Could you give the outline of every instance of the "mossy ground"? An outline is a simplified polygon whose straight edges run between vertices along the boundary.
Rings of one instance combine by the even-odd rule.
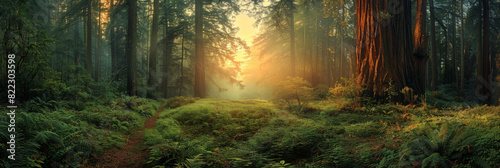
[[[424,105],[419,106],[390,104],[367,105],[350,98],[333,98],[328,100],[314,101],[308,105],[316,110],[298,113],[287,111],[268,101],[247,99],[235,100],[210,98],[198,100],[194,103],[171,109],[162,112],[154,130],[147,131],[143,141],[151,147],[147,166],[165,166],[186,165],[194,167],[270,167],[288,164],[287,167],[397,167],[403,165],[421,165],[421,163],[403,163],[403,146],[418,137],[431,136],[429,133],[439,129],[447,123],[458,123],[463,127],[477,130],[474,143],[470,143],[467,150],[476,149],[470,154],[482,158],[486,163],[494,167],[500,165],[500,160],[496,156],[497,152],[488,147],[498,147],[499,137],[492,134],[500,131],[500,108],[496,107],[459,105],[455,107],[437,108]],[[453,160],[452,166],[463,166],[472,165],[474,161],[465,157]]]

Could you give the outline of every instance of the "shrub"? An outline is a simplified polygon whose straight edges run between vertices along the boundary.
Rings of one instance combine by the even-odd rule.
[[[178,139],[180,136],[182,132],[179,125],[176,120],[169,118],[161,118],[163,119],[158,119],[156,123],[155,122],[155,126],[159,133],[166,139]]]
[[[309,120],[297,120],[294,122],[293,121],[287,122],[289,126],[285,127],[276,125],[278,127],[267,127],[262,129],[246,142],[251,149],[268,157],[276,159],[283,159],[289,161],[294,160],[307,159],[315,155],[319,150],[319,145],[324,139],[323,127]]]
[[[399,166],[406,167],[410,166],[425,167],[450,167],[454,164],[470,164],[475,166],[473,167],[488,167],[480,158],[474,155],[474,149],[470,147],[477,139],[472,130],[461,126],[460,123],[455,122],[451,123],[447,122],[427,136],[420,136],[402,146],[402,150],[400,152],[401,159],[400,160]],[[471,158],[474,162],[468,162]]]
[[[299,107],[306,106],[311,99],[313,98],[312,93],[313,88],[312,90],[310,83],[300,77],[287,77],[287,80],[281,82],[278,86],[275,91],[275,97],[277,104],[291,108],[295,106],[295,107]]]
[[[474,146],[477,150],[478,155],[485,160],[488,164],[494,166],[492,167],[496,167],[500,166],[500,151],[497,149],[500,149],[500,128],[495,128],[497,129],[493,129],[493,131],[488,133],[487,134],[480,137],[476,142]]]
[[[167,100],[166,101],[166,106],[170,108],[175,108],[195,102],[195,99],[193,98],[186,98],[182,96],[177,96],[179,97],[174,97]]]
[[[145,129],[144,132],[143,140],[145,145],[150,146],[152,146],[157,145],[162,143],[164,139],[163,137],[157,129]]]
[[[203,141],[195,140],[187,140],[189,141],[178,142],[168,141],[167,143],[161,144],[151,147],[148,160],[146,163],[148,166],[146,167],[153,167],[159,165],[166,167],[192,167],[201,161],[200,157],[204,154],[208,152],[203,148],[203,144],[207,142]]]
[[[361,90],[361,87],[356,83],[355,78],[340,78],[344,81],[341,83],[336,83],[334,88],[330,88],[329,91],[330,92],[332,96],[339,97],[345,97],[352,98],[357,96],[359,91]]]
[[[414,91],[413,89],[408,87],[404,87],[401,91],[402,95],[403,93],[404,99],[404,103],[410,104],[414,104],[417,101],[418,95],[416,95],[415,96]]]
[[[329,91],[329,87],[323,84],[321,84],[317,85],[314,89],[314,96],[319,99],[323,99],[327,98],[332,94]]]

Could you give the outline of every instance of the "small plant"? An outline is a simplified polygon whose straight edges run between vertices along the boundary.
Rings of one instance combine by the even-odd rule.
[[[416,95],[415,96],[414,91],[413,89],[408,87],[404,87],[401,91],[402,95],[403,93],[404,98],[404,102],[409,104],[413,104],[417,101],[418,95]]]
[[[195,99],[193,98],[186,98],[182,96],[177,96],[179,97],[174,97],[167,100],[166,101],[166,106],[170,108],[175,108],[195,102]]]
[[[384,89],[384,93],[386,97],[386,100],[389,102],[391,102],[395,100],[399,94],[399,93],[396,89],[396,88],[393,84],[393,83],[392,79],[391,79],[388,84],[388,86]]]
[[[275,98],[278,105],[286,106],[291,109],[297,109],[302,112],[302,107],[307,106],[308,102],[313,99],[311,84],[305,80],[300,77],[287,77],[287,80],[280,82],[276,89],[275,94]]]
[[[291,164],[289,163],[285,163],[284,159],[283,161],[282,159],[279,163],[275,162],[269,164],[264,167],[268,168],[266,167],[273,168],[285,168],[289,166]]]
[[[357,96],[359,91],[361,90],[361,87],[358,85],[357,84],[354,77],[350,78],[341,78],[343,82],[341,83],[337,83],[334,88],[330,88],[329,91],[330,92],[332,96],[339,97],[344,97],[353,98]]]
[[[323,84],[321,84],[317,85],[314,89],[314,94],[316,98],[320,99],[324,99],[328,98],[331,94],[329,91],[329,87]]]
[[[409,166],[426,167],[451,167],[460,164],[471,164],[475,167],[488,167],[478,156],[474,155],[474,149],[471,147],[477,139],[472,130],[464,127],[459,123],[454,122],[450,123],[447,122],[427,136],[418,137],[411,141],[405,144],[400,152],[401,157],[399,166],[405,167]],[[474,162],[470,163],[470,159],[474,160]]]

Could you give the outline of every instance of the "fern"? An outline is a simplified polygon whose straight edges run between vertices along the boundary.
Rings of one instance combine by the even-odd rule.
[[[437,166],[440,167],[450,167],[452,166],[451,162],[456,163],[468,163],[468,159],[474,157],[473,149],[471,149],[471,145],[478,139],[471,130],[464,127],[459,123],[453,122],[451,123],[447,122],[437,129],[436,129],[426,137],[418,137],[404,145],[400,153],[401,156],[399,166],[404,167],[412,166],[433,167]],[[469,163],[482,168],[484,164],[481,164],[481,160],[473,163]]]

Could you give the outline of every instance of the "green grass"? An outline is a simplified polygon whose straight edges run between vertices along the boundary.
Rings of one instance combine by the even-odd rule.
[[[498,152],[486,149],[495,146],[500,139],[495,133],[500,130],[499,107],[473,106],[449,103],[446,108],[426,106],[406,106],[394,104],[369,104],[357,103],[360,99],[338,98],[311,102],[308,106],[317,110],[305,113],[287,111],[268,101],[247,99],[235,100],[210,98],[196,100],[196,102],[167,110],[160,114],[160,121],[164,127],[146,131],[145,140],[151,147],[149,162],[148,166],[163,165],[190,165],[194,167],[270,167],[280,164],[282,160],[289,167],[395,167],[402,165],[422,164],[423,159],[419,160],[412,156],[414,163],[404,162],[400,159],[411,142],[422,137],[439,138],[441,134],[452,134],[442,130],[446,123],[458,123],[463,128],[481,130],[473,136],[479,141],[467,141],[459,145],[452,146],[446,151],[435,150],[439,155],[430,153],[424,165],[445,165],[458,166],[471,165],[482,166],[489,165],[494,167],[500,165],[500,161],[496,157]],[[462,151],[460,157],[446,154],[449,151]],[[443,141],[442,146],[457,144],[459,141]],[[440,162],[448,159],[454,163]],[[159,130],[170,128],[167,132]],[[429,134],[435,131],[439,134]],[[162,140],[157,134],[161,134]],[[485,164],[479,164],[482,160]],[[468,152],[473,150],[478,152]]]
[[[311,102],[306,106],[312,109],[306,112],[289,111],[269,101],[249,99],[232,100],[212,98],[202,99],[177,98],[160,102],[154,100],[131,97],[117,97],[103,102],[87,102],[84,106],[77,109],[65,106],[69,102],[58,102],[58,107],[47,106],[35,111],[20,109],[17,118],[17,122],[31,124],[19,124],[19,150],[23,150],[23,162],[9,167],[29,167],[46,166],[55,163],[72,167],[95,164],[94,154],[101,153],[110,148],[122,146],[126,141],[125,136],[135,134],[132,130],[142,126],[146,120],[154,114],[163,103],[174,100],[180,102],[171,107],[166,106],[155,124],[155,129],[146,129],[143,142],[149,152],[145,167],[163,166],[168,167],[182,166],[187,167],[369,167],[429,166],[474,167],[500,167],[499,151],[500,137],[500,107],[479,106],[443,101],[445,105],[439,107],[423,104],[416,106],[407,106],[389,103],[383,104],[357,98],[333,98]],[[8,121],[6,115],[1,115],[1,122]],[[7,151],[2,144],[3,155]],[[64,159],[71,155],[76,159]],[[2,122],[1,129],[7,129]],[[427,148],[419,148],[423,143]],[[6,137],[5,131],[0,136]]]

